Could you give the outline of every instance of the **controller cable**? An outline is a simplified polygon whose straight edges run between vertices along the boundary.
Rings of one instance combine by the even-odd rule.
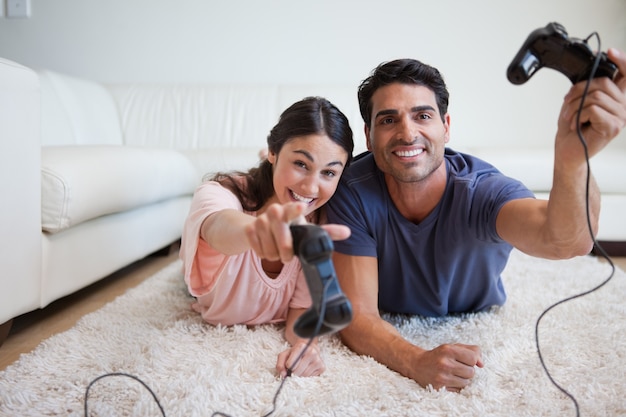
[[[306,345],[297,357],[292,365],[287,368],[287,376],[283,378],[274,395],[272,403],[272,409],[261,417],[268,417],[276,411],[276,406],[277,400],[287,378],[291,376],[293,369],[301,359],[312,343],[314,339],[318,336],[325,316],[326,308],[326,297],[327,291],[332,281],[329,281],[325,283],[321,299],[321,303],[320,312],[313,334],[309,339]],[[88,406],[88,402],[89,392],[92,386],[101,379],[109,377],[127,377],[136,380],[146,388],[154,399],[163,417],[167,416],[157,396],[149,386],[139,378],[131,374],[120,372],[113,372],[101,375],[97,377],[89,383],[86,389],[84,397],[84,417],[89,417]],[[210,417],[233,417],[228,414],[222,412],[216,411]]]
[[[599,65],[601,54],[597,52],[590,75],[586,82],[579,107],[576,117],[577,129],[578,137],[584,149],[585,157],[587,166],[586,183],[586,210],[587,226],[596,250],[610,265],[611,271],[608,277],[601,283],[595,287],[589,290],[569,297],[555,303],[544,310],[537,320],[535,328],[535,339],[537,352],[542,366],[552,384],[568,397],[571,399],[574,404],[577,417],[580,416],[579,404],[574,396],[559,384],[558,384],[549,371],[542,355],[539,342],[539,324],[543,317],[550,311],[559,305],[564,303],[587,295],[598,290],[610,281],[613,277],[615,273],[615,266],[609,256],[595,238],[591,224],[589,204],[589,192],[591,176],[591,170],[587,144],[582,131],[580,120],[580,116],[589,87]],[[601,40],[597,32],[593,32],[584,42],[586,43],[592,36],[596,37],[598,44],[598,51],[600,51]]]

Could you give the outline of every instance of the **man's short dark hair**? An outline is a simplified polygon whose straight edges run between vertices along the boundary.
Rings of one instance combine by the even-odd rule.
[[[395,83],[414,85],[421,85],[426,87],[433,91],[435,95],[440,115],[443,121],[448,108],[449,94],[443,78],[437,69],[414,59],[400,59],[383,63],[374,69],[369,77],[362,81],[358,89],[358,100],[361,115],[366,125],[371,127],[372,96],[380,88]]]

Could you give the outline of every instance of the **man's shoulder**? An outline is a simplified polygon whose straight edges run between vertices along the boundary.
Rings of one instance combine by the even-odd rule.
[[[381,172],[377,167],[373,155],[366,151],[365,153],[358,155],[348,168],[343,173],[335,193],[329,201],[329,213],[333,208],[340,207],[344,210],[349,206],[359,206],[364,207],[363,201],[367,201],[367,207],[370,208],[384,204],[386,190],[386,186]]]
[[[478,157],[468,154],[446,149],[446,159],[449,172],[448,191],[456,195],[463,195],[482,196],[486,199],[496,198],[505,198],[504,202],[515,198],[524,198],[533,197],[533,194],[523,183],[516,179],[505,175],[496,167],[490,163]],[[462,190],[461,194],[457,193]]]
[[[471,154],[457,151],[450,148],[446,148],[444,156],[448,163],[450,170],[454,173],[460,175],[465,175],[480,172],[499,172],[497,168],[488,162]]]
[[[366,181],[370,178],[377,175],[378,171],[372,152],[365,151],[354,158],[351,164],[344,172],[342,176],[342,182],[353,185]]]

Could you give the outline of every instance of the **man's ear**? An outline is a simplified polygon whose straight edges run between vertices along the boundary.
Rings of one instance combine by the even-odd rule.
[[[369,133],[370,135],[370,129],[369,127],[365,122],[364,127],[364,131],[366,144],[367,150],[371,152],[372,151],[371,147]]]
[[[445,143],[448,143],[450,139],[450,120],[451,122],[450,114],[448,113],[446,113],[444,117],[444,123],[445,133],[444,137],[445,139]]]

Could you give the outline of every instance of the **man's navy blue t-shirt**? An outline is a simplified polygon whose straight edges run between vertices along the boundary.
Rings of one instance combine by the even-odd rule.
[[[438,316],[454,313],[479,311],[505,302],[506,296],[501,279],[501,275],[513,247],[500,238],[496,231],[496,217],[501,207],[511,199],[535,197],[521,182],[505,176],[491,165],[475,157],[446,149],[447,185],[442,199],[432,212],[419,224],[414,224],[403,217],[390,198],[382,172],[378,169],[371,153],[354,162],[342,176],[338,189],[327,205],[328,222],[348,225],[352,234],[348,240],[334,242],[335,250],[348,255],[378,257],[379,309],[386,312]]]

